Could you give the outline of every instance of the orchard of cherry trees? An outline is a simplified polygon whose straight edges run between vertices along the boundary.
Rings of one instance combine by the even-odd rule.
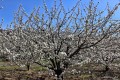
[[[5,28],[7,29],[2,29],[3,20],[1,21],[0,28],[0,54],[1,56],[5,55],[9,61],[13,64],[20,66],[20,67],[25,66],[27,70],[30,70],[31,66],[35,64],[47,68],[48,70],[52,70],[53,72],[56,76],[56,80],[64,80],[64,77],[65,73],[71,66],[78,65],[79,67],[85,64],[91,63],[95,63],[100,64],[104,66],[104,73],[106,73],[113,67],[120,68],[120,21],[118,20],[114,20],[112,17],[119,7],[120,3],[116,4],[111,10],[108,6],[106,10],[107,12],[106,16],[104,11],[99,11],[98,8],[99,2],[95,4],[93,0],[90,0],[89,5],[85,5],[86,7],[81,9],[80,4],[81,6],[81,1],[78,1],[70,10],[66,10],[63,5],[62,0],[59,0],[59,6],[55,5],[58,0],[54,0],[54,5],[49,10],[45,2],[43,6],[38,8],[36,8],[30,13],[32,14],[27,14],[22,6],[20,5],[18,9],[14,15],[14,18],[10,25]],[[45,9],[44,10],[43,13],[40,13],[41,8]]]

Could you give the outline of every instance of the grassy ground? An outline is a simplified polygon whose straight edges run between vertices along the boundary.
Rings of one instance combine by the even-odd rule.
[[[32,66],[31,67],[29,71],[26,70],[25,67],[22,68],[18,66],[14,65],[10,65],[10,63],[8,62],[0,62],[0,80],[44,80],[45,77],[45,80],[53,80],[56,78],[52,75],[49,75],[49,74],[46,68],[36,65]],[[99,64],[85,64],[87,65],[83,65],[82,67],[77,66],[71,67],[68,69],[64,75],[64,80],[105,80],[104,78],[105,78],[104,75],[105,74],[101,71],[105,68]],[[106,80],[113,80],[114,77],[114,80],[119,80],[120,80],[120,74],[119,70],[115,69],[112,70],[112,68],[108,73],[107,71],[109,78],[107,79]],[[76,70],[81,72],[79,73],[73,73],[68,71],[72,71],[72,69],[76,69]],[[116,78],[118,79],[115,79]]]

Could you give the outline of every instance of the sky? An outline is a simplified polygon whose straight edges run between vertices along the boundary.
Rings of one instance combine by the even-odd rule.
[[[11,24],[10,23],[13,19],[14,14],[17,10],[20,4],[21,5],[22,5],[25,11],[28,13],[32,12],[32,11],[36,6],[36,8],[40,6],[41,8],[43,4],[42,0],[2,0],[4,1],[0,1],[0,6],[4,7],[2,8],[4,9],[0,9],[0,23],[2,18],[3,20],[4,18],[4,22],[3,24],[4,28],[7,24]],[[111,9],[112,9],[114,5],[120,2],[120,0],[94,0],[95,3],[99,1],[100,3],[99,8],[100,10],[104,10],[106,7],[107,2],[108,2]],[[63,2],[63,4],[66,9],[71,8],[76,4],[77,0],[62,0]],[[113,18],[118,19],[120,19],[120,6],[119,8],[114,15]],[[45,0],[48,7],[51,8],[49,7],[53,6],[53,1],[55,0]],[[86,4],[87,5],[89,1],[90,0],[82,0],[82,4]]]

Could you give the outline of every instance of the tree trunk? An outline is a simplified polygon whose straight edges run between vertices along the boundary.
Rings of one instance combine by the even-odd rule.
[[[54,69],[56,76],[57,74],[57,79],[55,80],[63,80],[63,75],[62,74],[63,70],[61,69],[56,69],[55,71]]]
[[[28,72],[30,69],[30,64],[28,64],[26,65]]]
[[[110,69],[108,65],[105,65],[105,70],[102,72],[106,75],[104,76],[108,76],[108,72]]]
[[[57,79],[55,80],[63,80],[63,75],[61,74],[62,75],[57,75]]]
[[[105,72],[109,71],[109,68],[107,64],[105,67]]]

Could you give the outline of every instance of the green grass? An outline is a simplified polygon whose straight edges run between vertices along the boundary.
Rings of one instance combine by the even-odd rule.
[[[11,63],[10,62],[6,62],[0,61],[0,70],[27,70],[26,67],[25,65],[25,67],[21,67],[17,65],[10,65]],[[45,71],[47,69],[44,67],[40,66],[36,64],[32,64],[30,67],[31,70],[36,71]]]
[[[19,71],[20,67],[18,66],[0,66],[0,69],[1,71],[6,70],[17,70],[18,69]],[[44,67],[38,66],[33,66],[35,67],[31,67],[30,69],[36,71],[44,71],[48,70]]]
[[[91,77],[93,76],[88,74],[87,74],[83,74],[79,77],[83,80],[85,80],[90,78]]]
[[[36,66],[32,67],[33,70],[38,71],[43,71],[48,70],[44,67],[39,66]]]
[[[17,66],[0,66],[0,70],[14,70],[20,68]]]

